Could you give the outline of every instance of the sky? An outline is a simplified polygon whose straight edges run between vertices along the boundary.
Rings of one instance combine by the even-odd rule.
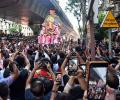
[[[73,27],[77,33],[78,29],[78,24],[76,23],[78,23],[76,19],[73,14],[68,11],[65,10],[65,8],[67,4],[66,4],[68,0],[58,0],[61,7],[67,16],[73,26]]]

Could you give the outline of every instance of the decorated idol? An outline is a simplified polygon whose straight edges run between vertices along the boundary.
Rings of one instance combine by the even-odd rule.
[[[62,23],[59,17],[58,15],[57,17],[55,10],[51,9],[49,12],[49,14],[46,18],[43,24],[42,25],[42,29],[40,33],[40,36],[38,36],[38,42],[41,44],[56,44],[60,42],[61,40],[60,34],[61,30]]]

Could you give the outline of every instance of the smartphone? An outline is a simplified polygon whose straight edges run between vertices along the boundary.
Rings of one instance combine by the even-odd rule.
[[[79,65],[81,69],[85,72],[86,72],[86,64],[81,64]]]
[[[62,73],[58,72],[56,72],[56,83],[57,81],[58,85],[61,85],[62,81]]]
[[[69,60],[69,65],[73,66],[73,67],[77,66],[78,65],[78,61],[77,58],[74,58]],[[74,66],[74,65],[75,65],[76,66]]]
[[[72,51],[75,52],[76,52],[75,48],[73,48]]]
[[[88,65],[84,64],[80,64],[79,67],[83,72],[83,76],[86,77],[86,66]]]
[[[89,63],[89,72],[88,76],[89,74],[88,79],[88,87],[87,94],[87,98],[91,100],[104,100],[106,93],[106,77],[108,70],[107,72],[108,64],[109,63],[102,61],[93,61]]]
[[[19,52],[22,52],[23,50],[21,46],[18,46],[17,48]]]
[[[78,69],[78,62],[77,58],[74,58],[69,60],[68,71],[68,75],[72,76],[76,76],[75,75]]]

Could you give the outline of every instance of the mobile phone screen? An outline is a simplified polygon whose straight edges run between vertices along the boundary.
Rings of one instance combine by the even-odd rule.
[[[61,73],[57,73],[56,76],[57,79],[61,79],[62,78],[62,74]]]
[[[80,69],[81,67],[83,71],[86,72],[86,64],[80,64]]]
[[[72,65],[77,65],[78,63],[77,59],[74,58],[74,59],[69,60],[69,64]]]
[[[60,73],[56,73],[56,80],[60,85],[62,81],[62,74]]]
[[[74,58],[74,59],[69,60],[69,67],[72,68],[76,69],[78,64],[78,60]]]
[[[106,66],[96,66],[92,65],[91,64],[90,69],[89,81],[88,86],[89,84],[88,89],[88,99],[97,100],[95,99],[100,100],[104,100],[106,93],[106,82],[107,68]]]
[[[86,64],[80,64],[80,68],[83,72],[84,77],[86,77]]]

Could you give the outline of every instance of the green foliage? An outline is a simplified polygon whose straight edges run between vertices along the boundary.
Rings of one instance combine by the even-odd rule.
[[[104,39],[104,38],[108,38],[108,36],[106,30],[106,29],[100,27],[105,17],[105,13],[102,11],[100,12],[99,12],[98,16],[99,24],[95,26],[95,36],[96,40],[99,40],[100,41]]]
[[[34,35],[39,35],[40,27],[40,25],[36,25],[38,24],[31,26],[32,30],[34,31]]]
[[[73,14],[76,18],[78,22],[79,30],[78,28],[79,32],[84,31],[86,30],[84,30],[80,27],[80,23],[82,11],[83,4],[82,6],[82,0],[68,0],[67,6],[66,7],[66,11],[68,11],[72,13],[73,13]],[[100,11],[98,16],[99,22],[99,24],[97,25],[95,25],[95,36],[96,40],[103,40],[104,38],[108,38],[107,34],[106,29],[101,28],[100,26],[103,21],[106,14],[102,11]]]
[[[98,17],[99,23],[100,25],[103,21],[105,17],[105,13],[102,11],[100,13],[99,11]]]
[[[17,29],[13,27],[9,29],[10,34],[11,33],[15,33],[19,31],[15,30]]]
[[[81,13],[82,5],[80,4],[82,4],[80,0],[68,0],[67,6],[66,7],[66,11],[68,11],[72,13],[73,13],[73,14],[76,18],[78,22],[79,30],[81,30],[80,27]]]
[[[31,20],[29,23],[29,27],[33,30],[34,34],[35,35],[39,35],[40,31],[42,28],[43,27],[39,24],[34,24]]]
[[[22,29],[22,25],[14,23],[13,22],[13,26],[10,28],[9,29],[10,34],[11,33],[15,33],[20,32],[21,34]]]
[[[22,29],[22,25],[19,24],[18,26],[18,30],[21,34]]]
[[[67,7],[66,5],[66,10],[69,10],[67,11],[72,12],[75,17],[79,20],[81,15],[81,4],[80,0],[68,0]]]

